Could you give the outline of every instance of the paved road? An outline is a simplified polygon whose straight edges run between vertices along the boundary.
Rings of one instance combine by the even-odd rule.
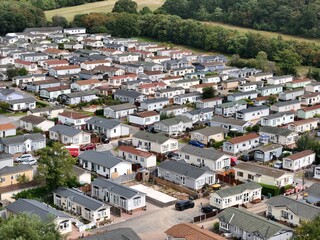
[[[159,209],[141,216],[135,217],[119,223],[113,224],[94,230],[96,232],[100,232],[113,229],[125,227],[129,227],[136,231],[139,236],[143,239],[163,240],[165,237],[164,231],[176,224],[186,222],[192,222],[194,216],[200,215],[200,202],[207,204],[209,200],[207,199],[199,199],[195,201],[196,205],[193,209],[189,209],[182,211],[178,211],[174,209],[174,206],[170,206],[165,208]]]

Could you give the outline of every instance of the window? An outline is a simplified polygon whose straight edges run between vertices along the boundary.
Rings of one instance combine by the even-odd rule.
[[[248,179],[254,180],[254,176],[250,174],[248,174]]]
[[[238,201],[242,199],[242,195],[238,195],[237,197],[236,195],[236,201]]]
[[[286,218],[284,219],[289,219],[289,213],[285,211],[281,210],[281,217]]]
[[[243,172],[237,172],[237,176],[242,177],[243,177]]]
[[[185,155],[185,159],[188,160],[190,159],[190,156],[189,155]],[[319,168],[319,172],[320,174],[320,170]]]
[[[114,129],[113,132],[116,133],[116,129]]]
[[[229,230],[229,226],[226,222],[220,221],[220,228],[227,230]]]

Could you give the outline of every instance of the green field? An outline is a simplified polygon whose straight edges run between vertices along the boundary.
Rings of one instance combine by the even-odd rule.
[[[114,5],[117,0],[106,0],[104,1],[94,2],[76,6],[61,8],[48,11],[45,11],[46,18],[50,21],[51,20],[53,16],[57,15],[64,16],[68,21],[72,21],[74,16],[78,14],[83,14],[95,12],[103,12],[107,13],[112,11]],[[152,10],[154,10],[160,7],[165,1],[166,0],[136,0],[139,9],[143,8],[143,7],[147,6]]]
[[[237,30],[238,32],[245,33],[250,32],[255,33],[259,33],[265,36],[274,38],[281,37],[285,40],[294,40],[294,41],[314,43],[318,45],[320,45],[320,40],[318,39],[310,39],[296,36],[288,35],[280,33],[267,31],[257,30],[249,28],[240,27],[232,25],[222,23],[214,22],[206,22],[204,23],[209,25],[216,26],[220,26],[227,29],[233,30]]]

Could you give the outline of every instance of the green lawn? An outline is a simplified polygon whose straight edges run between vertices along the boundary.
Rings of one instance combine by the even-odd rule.
[[[96,12],[103,12],[107,13],[112,11],[114,5],[117,0],[107,0],[103,1],[95,2],[76,6],[68,7],[46,11],[45,12],[46,17],[49,21],[55,15],[65,16],[68,21],[72,21],[74,16],[78,14],[82,14]],[[139,9],[143,8],[143,7],[147,6],[152,10],[154,10],[160,7],[165,1],[166,0],[136,0]]]
[[[222,23],[214,22],[205,22],[205,24],[216,26],[220,26],[224,28],[232,30],[236,30],[239,32],[246,33],[248,32],[259,33],[268,37],[274,37],[272,38],[282,37],[282,39],[287,40],[293,40],[301,42],[309,42],[314,43],[318,45],[320,45],[320,43],[319,39],[310,39],[296,36],[288,35],[280,33],[267,31],[257,30],[249,28],[240,27],[232,25]]]

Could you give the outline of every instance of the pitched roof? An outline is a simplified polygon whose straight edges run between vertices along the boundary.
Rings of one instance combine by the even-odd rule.
[[[253,233],[258,234],[264,239],[269,239],[276,235],[284,230],[289,231],[294,231],[289,228],[283,225],[279,224],[275,222],[262,217],[256,214],[248,212],[248,211],[236,208],[231,207],[226,209],[219,214],[218,217],[220,221],[222,220],[247,232],[248,233]]]
[[[268,145],[260,147],[260,148],[255,149],[255,151],[259,151],[264,152],[272,151],[272,150],[281,148],[282,150],[283,146],[280,144],[268,144]]]
[[[183,160],[177,161],[167,160],[163,162],[157,167],[163,169],[176,173],[195,179],[197,179],[207,172],[210,172],[206,169],[202,169],[198,167],[188,164],[184,161]],[[210,173],[214,174],[213,172]]]
[[[320,109],[320,104],[316,105],[308,107],[306,107],[298,110],[301,110],[305,112],[314,110],[319,109]]]
[[[304,157],[315,154],[315,152],[311,150],[307,150],[300,152],[290,155],[286,157],[283,158],[288,159],[293,160],[293,161],[301,158]]]
[[[257,133],[249,133],[251,134],[242,135],[244,136],[235,137],[227,141],[233,144],[237,144],[240,143],[250,140],[252,140],[260,137],[259,136]]]
[[[2,160],[13,159],[13,155],[8,153],[0,153],[0,162]]]
[[[86,123],[90,124],[106,129],[112,129],[121,124],[122,123],[118,120],[114,119],[108,119],[100,117],[93,116],[93,117],[86,121]]]
[[[135,114],[138,116],[144,118],[154,116],[160,115],[158,112],[154,111],[145,111],[143,112],[139,112]]]
[[[21,118],[20,117],[20,121],[21,121],[33,124],[34,125],[40,124],[41,123],[47,120],[46,119],[46,118],[33,115],[29,115],[25,116]]]
[[[228,131],[228,130],[222,127],[218,127],[212,126],[214,127],[208,127],[201,129],[190,132],[193,133],[199,133],[205,136],[209,136],[222,133],[227,133]]]
[[[167,98],[155,98],[153,99],[148,99],[144,101],[143,102],[143,103],[148,104],[150,104],[162,102],[169,102],[169,99]]]
[[[278,178],[281,177],[286,174],[290,174],[285,171],[261,165],[246,162],[242,162],[232,168],[236,170],[236,171],[241,170],[248,171],[256,174],[257,175],[261,175],[270,176],[274,178]]]
[[[132,136],[135,138],[141,139],[152,142],[162,144],[170,139],[172,139],[168,137],[164,135],[166,134],[160,133],[152,133],[145,131],[140,131],[136,133]]]
[[[116,228],[118,229],[110,230],[101,234],[97,234],[93,235],[83,238],[85,240],[141,240],[141,238],[130,228]]]
[[[318,118],[308,118],[310,119],[306,119],[295,121],[289,124],[289,125],[293,125],[298,126],[314,122],[317,122],[318,124],[319,120]]]
[[[245,183],[238,185],[222,189],[219,190],[214,193],[218,194],[218,195],[223,198],[240,194],[246,191],[246,190],[250,190],[261,189],[262,187],[261,185],[255,182],[247,182],[249,183]]]
[[[199,226],[195,224],[189,223],[181,223],[173,226],[166,230],[165,233],[169,236],[173,237],[174,239],[195,240],[224,240],[225,238],[218,235],[206,229],[203,229]]]
[[[269,109],[269,106],[259,106],[255,107],[249,107],[249,108],[238,111],[240,113],[249,113],[251,112],[264,110]]]
[[[62,197],[71,199],[73,201],[89,209],[94,211],[105,205],[104,203],[88,196],[81,192],[68,188],[63,187],[59,187],[59,188],[53,191],[53,192]]]
[[[215,116],[214,117],[211,121],[220,123],[234,125],[243,126],[249,122],[247,122],[245,121],[232,118],[228,118]]]
[[[269,126],[264,126],[260,128],[260,133],[269,133],[282,136],[288,136],[294,132],[286,128],[282,128]]]
[[[41,140],[45,140],[45,137],[40,133],[34,133],[32,134],[28,134],[16,136],[2,139],[0,139],[0,142],[4,144],[5,145],[9,145],[13,144],[22,143],[29,139],[35,141]]]
[[[50,92],[60,91],[70,89],[70,86],[68,85],[63,85],[59,86],[46,88],[40,89],[43,90]]]
[[[60,133],[62,135],[68,136],[69,137],[73,137],[79,134],[80,132],[81,134],[81,130],[75,128],[60,124],[58,124],[54,126],[49,129],[49,131]]]
[[[266,119],[273,119],[280,118],[286,115],[294,115],[294,112],[290,111],[286,111],[288,112],[280,112],[273,114],[271,114],[262,118]]]
[[[81,154],[80,154],[78,158],[92,163],[97,164],[103,167],[105,167],[109,169],[124,161],[121,159],[110,154],[111,153],[103,152],[91,151],[87,151]]]
[[[102,82],[101,81],[97,79],[89,79],[87,80],[80,80],[75,82],[75,84],[77,84],[81,86],[94,84],[98,84]]]
[[[3,123],[5,124],[0,124],[0,131],[2,131],[12,129],[16,129],[17,127],[11,123]]]
[[[320,208],[313,205],[298,201],[294,199],[284,196],[280,195],[271,198],[267,200],[266,204],[269,205],[276,207],[285,207],[289,209],[295,214],[306,219],[310,219],[311,220],[320,214]]]
[[[51,68],[57,71],[62,70],[77,69],[81,69],[80,66],[76,65],[70,65],[66,66],[62,66],[54,67]]]
[[[42,220],[48,220],[50,217],[50,215],[55,217],[56,218],[60,217],[67,218],[73,218],[68,215],[51,207],[48,205],[35,200],[29,199],[23,199],[21,198],[5,207],[7,208],[6,209],[13,213],[18,214],[25,212],[38,215]]]
[[[285,106],[295,104],[300,104],[300,101],[298,100],[291,100],[289,101],[282,101],[284,102],[279,101],[273,104],[274,105],[279,107],[281,106]]]
[[[185,116],[182,116],[180,115],[175,117],[162,120],[154,124],[156,125],[158,124],[168,126],[173,126],[179,124],[180,122],[187,123],[192,123],[192,120]]]
[[[134,105],[130,103],[123,103],[125,104],[120,104],[116,105],[108,106],[105,108],[109,108],[115,111],[118,111],[130,109],[134,109],[138,108]]]
[[[83,113],[70,111],[65,111],[61,113],[57,116],[62,116],[68,118],[75,119],[80,119],[87,118],[91,117]]]
[[[10,167],[12,166],[7,166],[0,169],[0,176],[1,176],[14,173],[18,173],[34,169],[32,167],[32,166],[24,164],[22,164],[20,165],[14,166]]]
[[[84,91],[80,92],[75,92],[67,94],[62,94],[70,98],[79,97],[89,96],[92,95],[96,95],[96,93],[91,91]]]
[[[213,148],[201,148],[190,145],[186,145],[180,149],[180,152],[187,154],[188,154],[211,160],[215,161],[219,159],[224,156],[230,156],[226,154]]]
[[[141,93],[136,91],[132,91],[120,89],[118,90],[114,93],[114,95],[118,95],[125,96],[132,98],[136,98],[140,96],[145,95]]]
[[[109,179],[100,178],[96,178],[92,183],[92,186],[97,186],[103,188],[107,188],[109,191],[126,198],[126,199],[130,199],[137,195],[137,194],[141,195],[145,195],[144,193],[140,193],[140,192],[134,189],[117,183]]]
[[[313,196],[320,197],[320,183],[313,183],[310,187],[305,190],[307,192],[309,196]]]
[[[120,145],[118,149],[121,151],[126,152],[139,156],[147,158],[153,155],[152,153],[138,149],[135,148],[131,146],[127,146],[123,145],[121,147]]]

